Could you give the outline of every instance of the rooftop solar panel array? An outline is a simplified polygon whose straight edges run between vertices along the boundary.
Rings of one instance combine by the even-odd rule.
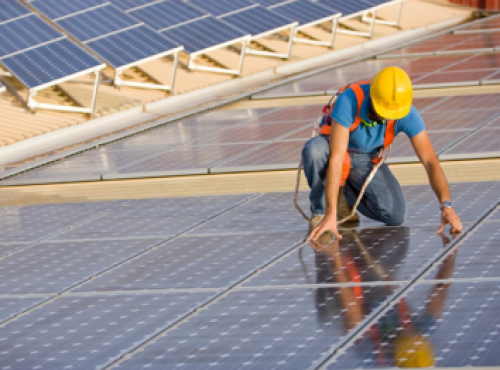
[[[297,0],[295,1],[290,1],[273,6],[271,9],[278,13],[283,15],[292,20],[298,21],[301,25],[306,24],[312,23],[325,18],[330,15],[336,13],[320,4],[314,3],[307,0]]]
[[[2,306],[0,336],[9,339],[3,346],[3,366],[29,368],[117,368],[125,369],[179,367],[198,369],[214,367],[261,369],[284,366],[316,369],[325,363],[332,368],[378,368],[375,349],[364,335],[368,327],[391,323],[395,329],[403,326],[390,309],[404,297],[415,330],[432,325],[428,333],[438,366],[499,365],[498,356],[489,355],[498,344],[496,330],[500,279],[495,266],[499,236],[497,232],[499,182],[450,184],[457,210],[464,223],[468,238],[445,239],[434,233],[440,219],[432,189],[427,185],[403,187],[408,203],[408,219],[402,227],[383,227],[362,217],[360,228],[340,231],[344,234],[337,255],[317,252],[302,242],[308,225],[293,208],[290,193],[279,193],[135,200],[115,203],[106,202],[2,207],[1,230],[30,220],[32,229],[49,231],[60,230],[57,236],[19,247],[16,252],[2,258],[0,268],[11,279],[0,284]],[[363,298],[361,317],[349,322],[344,298],[349,291]],[[427,309],[433,297],[442,297],[440,315],[433,321]],[[390,332],[383,331],[381,338],[391,349]],[[352,283],[353,267],[359,272],[358,285]],[[307,202],[307,193],[300,192],[299,202]],[[361,341],[352,341],[350,337],[360,335]],[[465,343],[471,351],[459,350]],[[462,333],[474,339],[470,344]],[[7,234],[2,243],[12,240]]]
[[[257,1],[249,0],[189,0],[189,4],[191,4],[207,13],[217,17],[218,16],[228,13],[255,5]]]
[[[32,12],[28,9],[19,2],[15,1],[4,0],[0,2],[1,5],[0,10],[0,23],[14,19],[23,16],[28,15]]]

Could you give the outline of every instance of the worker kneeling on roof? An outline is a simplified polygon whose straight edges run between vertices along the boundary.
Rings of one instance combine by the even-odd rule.
[[[448,222],[452,232],[460,232],[462,228],[461,222],[452,205],[448,183],[425,128],[424,123],[417,109],[412,106],[413,91],[410,79],[405,71],[397,67],[387,67],[376,74],[371,82],[361,82],[346,86],[338,97],[330,115],[323,119],[320,135],[309,140],[305,145],[302,152],[304,171],[311,189],[310,196],[312,217],[310,223],[310,239],[315,240],[327,231],[331,231],[337,238],[341,238],[337,228],[337,215],[340,220],[350,213],[373,166],[379,159],[380,150],[389,147],[397,133],[403,132],[408,136],[417,155],[424,166],[429,178],[430,183],[438,199],[442,216],[440,232]],[[357,209],[363,215],[391,226],[401,225],[404,221],[406,212],[406,202],[400,185],[384,162],[368,185]],[[349,221],[358,221],[359,217],[356,213]]]

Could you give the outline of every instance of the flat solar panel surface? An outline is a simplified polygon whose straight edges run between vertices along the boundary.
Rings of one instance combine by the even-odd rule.
[[[482,153],[491,153],[493,156],[496,152],[496,156],[500,154],[500,128],[489,128],[485,127],[472,134],[448,150],[445,154],[467,154],[472,155]]]
[[[37,0],[32,0],[28,3],[52,20],[54,20],[78,12],[88,9],[96,7],[101,6],[109,2],[105,0]]]
[[[0,33],[3,37],[0,41],[0,57],[3,57],[13,53],[18,52],[62,37],[64,35],[48,24],[39,17],[33,14],[33,15],[17,19],[6,23],[0,24]]]
[[[293,22],[291,20],[271,10],[269,10],[261,6],[257,6],[228,14],[220,17],[224,21],[241,30],[246,34],[257,35],[288,25]]]
[[[88,40],[127,28],[140,23],[138,20],[133,17],[118,11],[114,6],[104,6],[81,13],[76,14],[62,19],[56,22],[60,27],[73,36],[80,42],[85,42]]]
[[[112,3],[119,8],[125,11],[131,10],[138,7],[141,7],[145,5],[148,5],[153,1],[149,0],[111,0]]]
[[[402,332],[403,322],[389,309],[403,297],[409,309],[413,329],[429,338],[438,366],[499,365],[498,356],[491,356],[498,344],[499,283],[496,265],[500,240],[497,230],[500,187],[499,182],[451,184],[454,204],[468,234],[454,239],[447,234],[442,238],[434,232],[441,219],[434,193],[428,184],[402,187],[408,202],[408,218],[400,228],[383,226],[363,217],[358,228],[342,229],[344,238],[338,248],[315,252],[311,246],[302,242],[307,232],[307,223],[293,208],[292,193],[251,194],[25,206],[0,207],[2,230],[6,229],[6,218],[13,225],[23,225],[26,230],[58,230],[58,234],[23,247],[0,260],[2,274],[11,277],[0,284],[1,315],[2,366],[45,369],[64,368],[82,369],[115,367],[126,369],[183,367],[187,369],[226,368],[319,368],[322,363],[338,368],[378,368],[374,347],[363,334],[371,327],[384,328],[380,336],[391,351],[394,341],[392,334]],[[362,340],[349,347],[349,334],[362,336]],[[307,192],[299,192],[299,203],[307,205]],[[353,319],[348,309],[358,307],[360,315]],[[442,308],[431,316],[430,303]],[[335,350],[346,347],[343,356],[335,357]],[[1,243],[18,240],[11,234]],[[386,365],[393,365],[393,357],[388,356]],[[358,298],[346,302],[349,293]],[[451,278],[456,279],[445,284],[443,279]]]
[[[284,3],[272,8],[273,10],[286,17],[293,20],[297,21],[301,24],[307,24],[324,18],[330,15],[332,15],[335,13],[329,14],[326,12],[328,9],[323,6],[319,4],[313,3],[308,0],[295,0],[297,1],[288,2]]]
[[[67,39],[62,40],[43,45],[25,52],[1,59],[1,63],[19,80],[28,88],[35,88],[59,79],[94,68],[99,67],[102,63],[78,45]]]
[[[31,13],[27,8],[20,3],[16,1],[8,0],[0,0],[0,23],[11,20],[15,18],[23,16]]]
[[[356,1],[348,2],[341,0],[313,0],[313,2],[318,3],[330,9],[335,13],[342,13],[343,17],[358,13],[364,11],[366,11],[373,7],[373,5],[363,1]]]
[[[164,0],[166,1],[152,3],[149,5],[130,10],[128,13],[134,17],[143,21],[157,31],[191,20],[198,18],[206,14],[206,13],[195,8],[186,3],[175,0]]]
[[[493,16],[488,17],[479,21],[475,22],[460,29],[459,31],[470,31],[474,30],[479,31],[483,30],[487,31],[491,29],[495,29],[499,28],[500,30],[500,18],[497,16],[493,15]]]
[[[246,35],[246,33],[233,27],[222,20],[209,16],[168,29],[168,30],[161,33],[183,46],[187,53],[191,53],[201,51],[205,49],[238,39]]]
[[[256,2],[252,0],[193,0],[189,0],[189,4],[193,5],[209,14],[216,16],[222,15],[231,12],[251,6],[255,5]]]
[[[283,3],[288,0],[259,0],[258,3],[263,6],[268,7],[278,4]]]
[[[87,42],[86,45],[93,51],[100,56],[110,65],[116,68],[128,65],[146,58],[160,54],[179,46],[179,44],[157,33],[153,30],[145,26],[139,26],[102,38]]]

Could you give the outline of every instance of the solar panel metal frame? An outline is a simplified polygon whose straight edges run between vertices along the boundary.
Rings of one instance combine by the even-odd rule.
[[[500,28],[484,28],[468,29],[470,25],[471,24],[466,24],[465,26],[457,30],[452,31],[453,34],[472,34],[491,33],[500,32]],[[486,22],[493,19],[497,19],[500,18],[500,14],[495,14],[497,15],[491,15],[479,20],[479,22],[474,22],[473,25],[475,26],[484,22]]]
[[[18,79],[20,83],[26,87],[28,91],[26,98],[17,93],[14,94],[24,107],[33,113],[37,108],[45,109],[72,112],[93,114],[95,110],[97,99],[97,95],[101,73],[105,67],[104,63],[97,66],[75,73],[66,76],[38,86],[32,87],[26,85],[23,81]],[[84,107],[81,103],[79,107],[37,102],[34,98],[38,91],[42,90],[91,73],[95,74],[93,93],[90,107]],[[3,65],[2,60],[13,56],[22,54],[60,41],[67,40],[79,46],[61,33],[61,37],[53,39],[53,40],[35,45],[4,56],[0,58],[0,64]],[[31,9],[23,4],[20,4],[29,11],[29,14],[14,18],[10,21],[23,18],[32,17],[41,18],[32,12]],[[17,90],[13,88],[4,80],[2,80],[4,86],[2,92],[6,88],[13,92]],[[9,71],[10,75],[17,77],[13,71]],[[47,27],[54,28],[51,24],[46,23]],[[1,23],[3,24],[10,22],[6,21]],[[91,54],[85,51],[90,56]]]
[[[361,17],[361,21],[369,24],[371,29],[367,32],[338,29],[338,33],[365,37],[372,38],[375,25],[380,24],[392,26],[399,27],[401,19],[403,6],[405,0],[391,0],[386,3],[370,7],[368,5],[367,10],[347,15],[342,16],[339,20],[340,22],[354,18]],[[399,3],[399,7],[397,16],[395,21],[387,21],[376,19],[376,14],[377,10],[385,7],[393,5]],[[371,13],[371,17],[367,16]]]
[[[248,42],[251,35],[245,35],[204,49],[189,53],[188,68],[189,70],[211,72],[240,76],[243,68],[243,64]],[[211,67],[199,65],[195,62],[196,58],[201,55],[219,49],[236,44],[242,42],[242,47],[241,47],[239,64],[237,69]],[[173,29],[206,18],[213,18],[219,21],[226,23],[228,27],[235,29],[235,28],[223,20],[216,17],[212,17],[211,15],[206,15],[171,27],[163,31],[168,32],[169,29]]]
[[[252,49],[247,45],[245,53],[252,55],[272,57],[290,59],[292,46],[296,32],[296,28],[298,25],[298,21],[291,21],[289,24],[276,28],[270,30],[256,35],[253,35],[248,38],[248,42],[257,40],[258,39],[290,29],[290,34],[287,47],[287,53],[272,52],[268,51],[263,51]],[[272,12],[272,9],[265,8],[258,4],[254,4],[254,5],[221,15],[216,18],[224,20],[230,24],[234,27],[238,25],[234,25],[227,21],[225,18],[234,14],[245,12],[252,9],[261,8],[264,10]]]
[[[184,46],[178,46],[165,51],[115,68],[111,66],[115,72],[113,78],[113,84],[118,87],[121,86],[126,86],[151,89],[173,91],[180,52],[184,50]],[[157,80],[155,84],[151,83],[146,83],[127,81],[119,77],[123,74],[124,70],[134,67],[139,68],[139,65],[168,56],[173,56],[173,66],[170,78],[170,84],[166,85]],[[119,14],[128,14],[128,12],[122,10],[113,4],[111,3],[105,3],[100,5],[88,8],[83,11],[68,14],[63,17],[57,18],[51,21],[60,26],[66,32],[71,33],[57,23],[58,20],[66,19],[99,9],[107,9],[111,8]],[[137,24],[132,26],[123,28],[119,30],[84,41],[82,44],[86,45],[91,42],[100,39],[104,39],[109,36],[115,35],[128,30],[139,27],[145,27],[150,28],[142,23],[140,20],[137,20]],[[98,53],[94,52],[101,60],[106,61]],[[162,37],[168,38],[163,35],[159,35]]]
[[[321,18],[315,21],[297,25],[294,30],[294,36],[293,41],[297,43],[301,43],[313,45],[318,45],[322,46],[333,47],[337,33],[339,20],[342,14],[340,13],[337,13]],[[304,32],[304,29],[319,25],[327,22],[332,22],[331,37],[329,41],[325,41],[315,40],[303,38],[298,36],[299,31]],[[277,4],[268,8],[271,10],[277,10],[279,13],[279,8],[283,6],[301,1],[302,0],[297,0],[295,1],[290,1],[283,3]],[[330,10],[321,4],[314,3],[315,6],[321,7],[325,9],[326,12]]]

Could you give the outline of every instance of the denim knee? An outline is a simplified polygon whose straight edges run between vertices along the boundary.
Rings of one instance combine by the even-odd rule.
[[[404,222],[406,218],[406,208],[405,206],[401,206],[399,207],[388,212],[387,211],[385,223],[389,226],[401,226]]]
[[[329,155],[329,143],[327,139],[321,136],[317,136],[308,140],[304,146],[302,150],[302,157],[304,163],[310,163],[327,160]]]

